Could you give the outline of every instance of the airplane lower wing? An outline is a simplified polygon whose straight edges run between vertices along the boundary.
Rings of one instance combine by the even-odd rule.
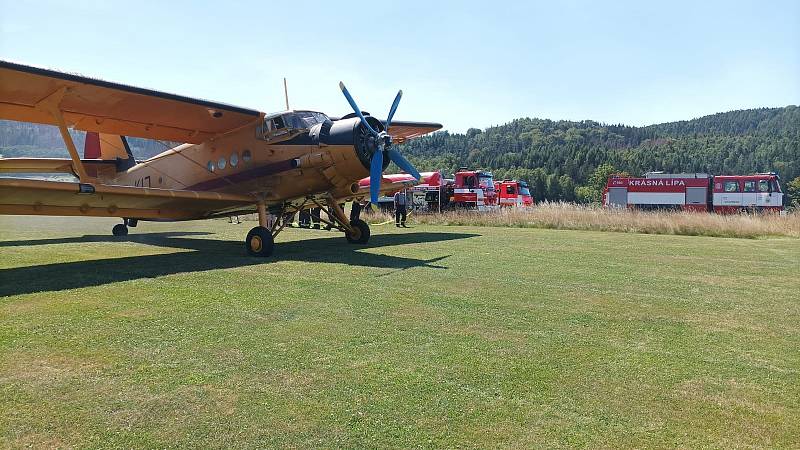
[[[221,215],[228,211],[239,211],[253,207],[255,199],[248,196],[210,192],[151,188],[97,184],[91,185],[74,182],[67,182],[9,178],[0,178],[0,214],[119,217],[158,220],[183,220],[208,218]]]
[[[72,160],[68,159],[54,158],[0,158],[0,173],[64,173],[73,174],[72,164]]]

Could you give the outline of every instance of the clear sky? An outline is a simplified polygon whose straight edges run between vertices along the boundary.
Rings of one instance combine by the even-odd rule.
[[[405,90],[397,119],[439,121],[448,129],[461,132],[472,126],[482,128],[525,116],[641,125],[690,118],[733,109],[800,104],[800,1],[638,1],[456,2],[418,1],[326,2],[304,1],[215,2],[143,1],[32,1],[0,0],[0,58],[271,112],[283,107],[282,77],[288,77],[291,107],[341,115],[351,111],[336,85],[343,79],[363,110],[384,117],[398,88]]]

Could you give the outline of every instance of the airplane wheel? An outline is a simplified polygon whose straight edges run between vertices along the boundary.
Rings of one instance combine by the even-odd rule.
[[[366,244],[370,237],[370,230],[369,225],[365,222],[361,220],[357,219],[350,222],[351,227],[353,228],[353,232],[345,232],[345,236],[348,242],[355,244]]]
[[[112,229],[112,234],[115,236],[126,236],[128,233],[128,227],[124,224],[116,224]]]
[[[248,254],[252,256],[266,257],[272,254],[274,247],[274,240],[272,234],[267,228],[258,226],[250,230],[246,238],[245,242]]]

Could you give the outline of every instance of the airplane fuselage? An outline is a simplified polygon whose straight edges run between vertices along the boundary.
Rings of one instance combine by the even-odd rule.
[[[358,189],[357,181],[368,175],[368,170],[357,154],[355,140],[359,130],[359,119],[350,118],[317,124],[309,129],[300,129],[279,135],[265,137],[261,131],[264,125],[256,124],[199,144],[184,144],[141,162],[122,172],[105,175],[103,181],[110,184],[154,188],[220,192],[257,195],[264,198],[268,204],[274,204],[319,193],[330,193],[336,198],[352,196]]]

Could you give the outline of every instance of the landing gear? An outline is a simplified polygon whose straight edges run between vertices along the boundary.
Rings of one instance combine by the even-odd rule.
[[[357,220],[350,221],[351,230],[345,231],[345,236],[348,242],[352,244],[366,244],[370,237],[370,229],[368,224],[360,219],[355,219]]]
[[[270,256],[274,249],[274,239],[286,226],[290,226],[294,213],[299,211],[301,215],[301,228],[304,223],[304,219],[309,220],[306,216],[306,202],[309,202],[321,211],[324,205],[314,198],[310,197],[300,206],[288,203],[283,206],[280,211],[272,210],[272,215],[268,214],[265,202],[256,203],[259,222],[259,226],[251,229],[245,240],[245,246],[248,254],[252,256],[265,257]],[[360,219],[348,220],[341,207],[330,195],[326,201],[328,208],[328,220],[319,218],[319,222],[325,224],[332,229],[336,229],[344,232],[347,241],[354,244],[366,244],[370,237],[370,229],[368,224]]]
[[[257,226],[250,230],[246,238],[245,243],[248,254],[252,256],[265,257],[269,256],[273,253],[274,247],[274,240],[272,232],[264,226]]]
[[[128,227],[136,227],[138,224],[138,219],[123,218],[123,223],[115,225],[112,229],[112,234],[115,236],[124,236],[128,235]]]
[[[118,224],[113,227],[112,230],[112,234],[115,236],[126,236],[128,233],[128,227],[123,222],[122,224]]]

